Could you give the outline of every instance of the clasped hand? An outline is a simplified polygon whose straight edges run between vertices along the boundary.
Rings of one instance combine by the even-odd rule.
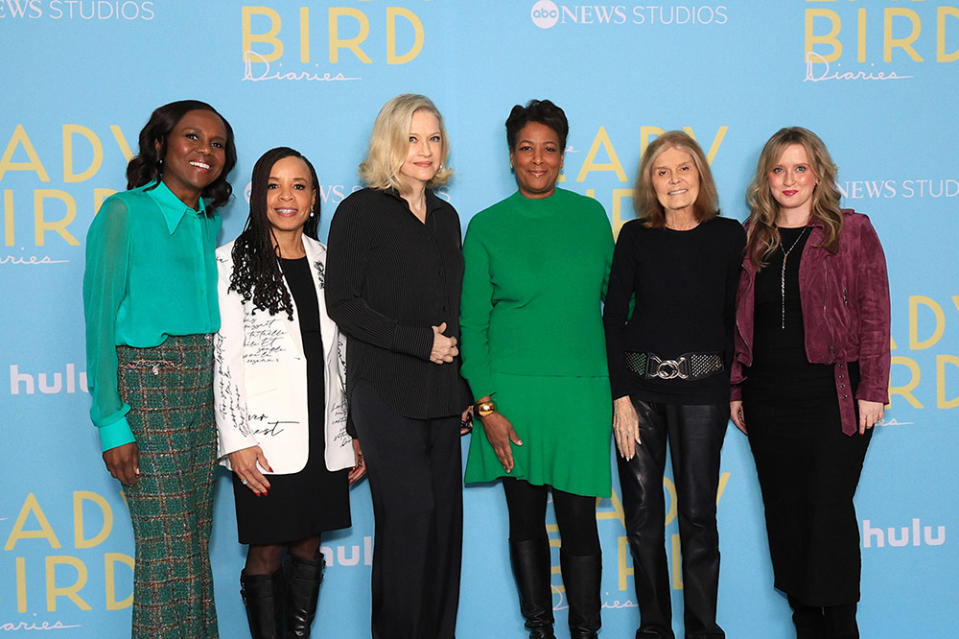
[[[443,334],[447,329],[447,324],[444,322],[437,326],[432,326],[434,337],[432,349],[430,355],[430,361],[436,364],[452,363],[459,353],[457,337],[448,337]]]

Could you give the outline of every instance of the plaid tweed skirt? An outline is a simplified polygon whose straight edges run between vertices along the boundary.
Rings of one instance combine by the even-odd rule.
[[[118,347],[120,397],[132,407],[127,417],[139,448],[140,481],[125,490],[136,541],[132,639],[212,639],[218,637],[208,546],[212,522],[212,498],[216,450],[212,384],[212,335],[169,336],[160,346],[149,348]]]

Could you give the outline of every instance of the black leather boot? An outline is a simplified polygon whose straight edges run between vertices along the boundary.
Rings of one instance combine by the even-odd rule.
[[[316,610],[318,596],[325,566],[325,562],[321,553],[318,559],[311,560],[300,558],[290,554],[286,570],[288,596],[287,607],[287,626],[286,637],[299,639],[309,637]]]
[[[550,554],[548,540],[544,538],[514,542],[510,541],[510,555],[513,573],[519,596],[521,610],[530,639],[556,639],[553,632],[552,597],[550,582]]]
[[[252,639],[282,639],[282,619],[283,583],[281,570],[271,574],[263,575],[247,575],[245,571],[241,572],[241,594],[246,610]]]
[[[582,556],[569,555],[560,549],[560,562],[569,610],[568,614],[571,639],[597,639],[597,633],[601,626],[601,603],[600,596],[602,565],[602,554]]]

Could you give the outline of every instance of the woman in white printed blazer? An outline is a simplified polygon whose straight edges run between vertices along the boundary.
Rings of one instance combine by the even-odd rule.
[[[322,532],[350,526],[349,485],[361,477],[365,469],[358,441],[346,433],[347,405],[344,392],[345,339],[327,315],[323,296],[326,247],[315,239],[318,222],[316,173],[307,159],[292,149],[281,147],[266,152],[254,166],[250,202],[250,214],[244,231],[235,241],[217,249],[218,281],[221,327],[215,342],[214,391],[220,462],[233,471],[239,541],[250,546],[241,579],[242,593],[253,638],[278,639],[284,636],[309,637],[325,563],[319,549]]]

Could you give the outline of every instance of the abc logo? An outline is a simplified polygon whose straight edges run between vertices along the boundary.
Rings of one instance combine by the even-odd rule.
[[[531,19],[536,26],[543,29],[548,29],[554,26],[557,22],[559,18],[559,9],[555,3],[551,0],[540,0],[533,5],[530,13]]]

